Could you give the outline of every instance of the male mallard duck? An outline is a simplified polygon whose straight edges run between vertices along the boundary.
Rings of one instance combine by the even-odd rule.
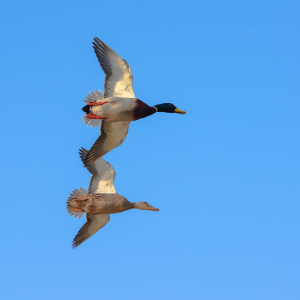
[[[146,202],[130,202],[124,197],[116,193],[114,185],[115,171],[111,165],[103,159],[101,158],[87,168],[92,175],[90,180],[88,192],[84,189],[80,188],[80,190],[75,189],[70,196],[67,202],[67,209],[70,215],[81,218],[84,213],[86,213],[86,222],[78,232],[72,243],[73,248],[75,248],[85,241],[108,223],[111,214],[123,212],[127,210],[135,208],[143,210],[147,210],[158,211],[158,209],[153,207]],[[89,151],[81,147],[80,152],[80,156],[83,162],[84,161]]]
[[[85,166],[90,166],[93,162],[121,144],[125,140],[130,122],[149,116],[157,112],[175,113],[184,114],[186,113],[179,109],[174,105],[170,103],[159,104],[151,107],[142,101],[137,99],[133,91],[132,83],[133,79],[132,72],[128,63],[123,59],[112,49],[98,38],[94,38],[93,47],[99,62],[105,74],[104,91],[104,99],[101,92],[97,91],[88,95],[84,101],[88,104],[82,110],[87,114],[82,118],[86,124],[93,126],[99,125],[102,119],[100,132],[101,134],[88,153],[84,162]]]

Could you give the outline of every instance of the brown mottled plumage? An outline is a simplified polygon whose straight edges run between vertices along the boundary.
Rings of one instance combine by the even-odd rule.
[[[116,193],[91,193],[87,195],[75,198],[69,200],[68,205],[72,208],[84,210],[85,212],[93,215],[102,214],[111,214],[123,212],[130,209],[134,208],[134,204],[130,202],[124,197]],[[87,200],[80,200],[85,199]]]
[[[74,239],[72,244],[73,248],[77,247],[106,225],[110,219],[110,214],[123,212],[133,208],[142,210],[159,211],[158,209],[145,202],[130,202],[124,197],[118,194],[115,189],[114,184],[115,172],[111,165],[103,159],[101,158],[86,168],[92,175],[91,177],[88,191],[82,188],[73,191],[67,201],[67,210],[69,214],[79,218],[85,213],[86,217],[86,222],[78,232]],[[80,152],[81,160],[84,162],[89,151],[81,147]]]

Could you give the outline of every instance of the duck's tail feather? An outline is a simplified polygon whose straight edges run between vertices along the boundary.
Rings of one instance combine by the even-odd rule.
[[[70,195],[67,201],[67,205],[66,205],[68,213],[71,215],[73,215],[75,217],[81,218],[83,216],[84,212],[76,212],[72,211],[72,208],[70,204],[71,201],[74,200],[75,197],[88,195],[88,193],[85,189],[81,188],[78,190],[79,189],[74,189],[74,190]]]
[[[103,100],[104,98],[102,93],[101,90],[97,91],[96,89],[95,92],[91,91],[86,97],[83,101],[86,103],[93,102],[98,102]],[[96,127],[100,125],[101,121],[101,119],[88,119],[86,113],[82,118],[83,122],[88,126],[92,127]],[[85,113],[86,111],[87,109],[85,109]],[[86,106],[84,107],[86,108]],[[88,110],[89,112],[89,109]]]
[[[87,115],[84,115],[82,118],[82,120],[84,123],[85,124],[88,126],[93,127],[91,128],[95,127],[98,127],[101,123],[102,120],[100,119],[89,119],[88,120]]]
[[[96,89],[95,92],[91,91],[90,92],[83,101],[87,104],[90,102],[97,102],[103,100],[104,98],[101,90],[97,91]]]

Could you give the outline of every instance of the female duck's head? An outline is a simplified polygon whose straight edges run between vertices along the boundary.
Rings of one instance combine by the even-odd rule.
[[[139,210],[144,210],[159,211],[159,209],[157,208],[152,207],[149,203],[145,202],[134,202],[134,208],[141,209]]]
[[[157,112],[176,113],[183,114],[187,113],[185,111],[179,110],[176,106],[171,103],[162,103],[164,104],[160,104],[153,106],[156,108]]]

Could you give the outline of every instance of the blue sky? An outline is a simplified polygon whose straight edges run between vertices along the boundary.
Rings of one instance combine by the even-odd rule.
[[[0,10],[1,42],[0,70],[2,107],[1,123],[3,144],[1,148],[2,217],[1,236],[2,278],[1,299],[136,299],[275,300],[300,298],[299,187],[300,174],[299,111],[299,51],[299,1],[293,1],[55,1],[10,1],[3,2]],[[75,250],[70,249],[72,240],[84,221],[70,217],[65,210],[66,199],[74,188],[88,188],[89,173],[83,168],[77,153],[80,146],[90,148],[99,134],[98,129],[87,128],[81,121],[83,100],[90,90],[102,89],[104,76],[92,48],[93,36],[99,37],[130,63],[134,77],[134,90],[137,97],[150,105],[171,101],[180,109],[187,111],[187,115],[159,114],[131,123],[126,141],[122,145],[104,157],[116,170],[116,190],[131,201],[146,201],[160,209],[158,213],[134,210],[112,216],[107,226]]]

